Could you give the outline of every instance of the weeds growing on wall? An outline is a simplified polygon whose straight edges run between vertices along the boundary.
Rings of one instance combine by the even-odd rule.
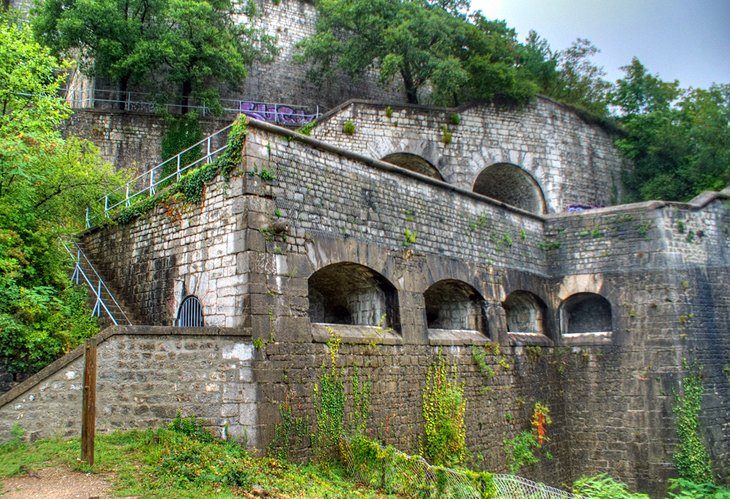
[[[313,401],[315,409],[315,426],[312,439],[315,455],[320,461],[324,461],[336,459],[339,453],[340,442],[344,434],[344,428],[345,394],[342,368],[337,366],[336,358],[341,344],[341,338],[329,327],[330,338],[327,342],[330,358],[330,366],[323,365],[319,380],[313,390]]]
[[[440,351],[433,365],[429,368],[425,385],[422,396],[423,400],[423,412],[425,436],[424,445],[424,457],[430,462],[436,465],[451,466],[460,464],[466,456],[465,438],[466,432],[464,418],[466,407],[463,384],[458,381],[458,371],[456,365],[448,366]]]
[[[541,402],[536,402],[534,406],[531,421],[532,430],[527,430],[523,431],[511,438],[504,440],[505,452],[507,456],[507,462],[509,470],[511,474],[518,474],[523,467],[530,465],[539,463],[541,459],[540,452],[543,447],[549,440],[547,433],[547,426],[552,424],[549,407]],[[552,455],[548,452],[542,452],[542,457],[548,459],[552,459]]]
[[[673,409],[676,416],[676,426],[679,442],[677,449],[673,456],[679,477],[697,483],[714,482],[710,457],[701,435],[699,419],[703,394],[702,371],[701,367],[694,363],[690,364],[684,363],[687,372],[682,381],[682,388],[681,393],[675,394],[675,402]]]
[[[202,140],[203,134],[200,126],[198,113],[191,112],[179,117],[168,116],[166,129],[161,142],[161,160],[164,161],[172,158],[182,151],[192,146]],[[201,153],[200,146],[191,149],[181,156],[180,162],[180,166],[183,167],[192,163],[201,157]],[[176,172],[177,168],[177,161],[169,161],[163,168],[159,178],[165,178]],[[166,183],[167,186],[172,180]]]
[[[178,200],[192,204],[196,204],[202,202],[205,186],[220,175],[227,181],[241,162],[243,145],[246,139],[247,130],[244,118],[239,118],[234,122],[229,133],[226,149],[211,163],[196,169],[183,175],[180,181],[157,195],[135,204],[120,211],[115,220],[117,224],[126,225],[137,217],[150,211],[159,204],[172,199]]]

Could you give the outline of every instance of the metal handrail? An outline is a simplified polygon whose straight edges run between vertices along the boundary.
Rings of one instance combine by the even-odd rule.
[[[109,192],[97,201],[104,204],[103,218],[108,218],[112,210],[121,206],[131,206],[133,200],[144,193],[148,193],[149,197],[155,196],[158,186],[174,178],[176,182],[180,180],[184,172],[200,165],[204,162],[209,164],[223,151],[227,148],[227,143],[216,149],[212,149],[212,141],[217,137],[227,133],[232,126],[231,124],[205,138],[168,159],[156,165],[128,182],[123,186]],[[203,145],[205,144],[206,151],[203,156],[187,164],[183,164],[183,156],[189,152]],[[175,162],[176,168],[174,172],[160,179],[156,179],[157,172],[161,172],[165,166]],[[92,228],[92,216],[88,207],[86,213],[86,229]],[[115,194],[121,194],[123,191],[124,195],[120,201],[111,201]],[[141,188],[132,187],[141,184],[147,184]]]
[[[108,295],[128,325],[133,325],[121,306],[114,297],[113,293],[106,285],[101,277],[98,273],[93,265],[83,252],[78,244],[70,241],[62,241],[64,248],[74,261],[75,267],[72,275],[72,279],[76,284],[80,284],[80,278],[82,277],[94,295],[96,299],[94,307],[92,311],[92,316],[101,316],[101,307],[116,326],[119,325],[119,321],[109,309],[102,296],[102,292],[106,291]],[[82,257],[96,278],[96,286],[92,283],[92,279],[89,278],[81,265]],[[76,250],[76,256],[69,246],[70,243]]]

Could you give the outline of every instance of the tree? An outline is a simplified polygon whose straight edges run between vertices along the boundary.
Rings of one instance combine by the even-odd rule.
[[[602,77],[606,75],[602,68],[592,63],[590,59],[600,51],[588,40],[579,38],[568,48],[557,53],[557,63],[558,67],[557,76],[553,86],[545,89],[547,94],[559,100],[585,109],[599,116],[606,116],[608,112],[608,94],[612,85]]]
[[[316,78],[332,77],[340,71],[355,77],[362,75],[374,67],[378,70],[381,83],[386,84],[397,78],[401,81],[409,104],[427,101],[440,105],[452,105],[468,99],[489,99],[500,97],[522,101],[535,93],[538,87],[526,81],[525,75],[519,72],[517,43],[513,31],[500,21],[488,21],[479,12],[467,17],[468,2],[413,0],[321,0],[318,4],[319,16],[315,34],[299,44],[300,60],[313,63],[311,75]]]
[[[636,200],[660,199],[675,200],[688,200],[704,190],[720,190],[730,184],[730,85],[714,85],[708,89],[681,90],[678,82],[665,82],[648,72],[637,58],[624,68],[625,77],[618,81],[611,95],[626,136],[617,141],[618,149],[635,165],[625,182]]]
[[[0,21],[0,202],[0,345],[0,359],[13,371],[37,370],[96,331],[94,322],[85,311],[85,295],[74,288],[68,277],[69,263],[60,244],[59,236],[72,234],[82,226],[85,207],[97,201],[105,190],[120,184],[122,178],[112,172],[111,166],[102,164],[93,144],[74,138],[62,139],[57,128],[71,111],[57,95],[63,80],[63,66],[50,53],[48,49],[35,42],[29,28],[16,25],[5,16]]]
[[[275,53],[274,40],[250,25],[234,23],[234,15],[251,18],[256,10],[253,2],[245,2],[240,10],[230,0],[45,0],[37,10],[34,25],[35,34],[59,54],[77,52],[81,70],[85,75],[105,78],[117,83],[123,93],[133,86],[142,86],[162,95],[168,95],[173,87],[173,93],[179,93],[184,113],[191,95],[208,106],[220,107],[217,84],[238,85],[247,76],[246,66],[257,59],[266,60]]]

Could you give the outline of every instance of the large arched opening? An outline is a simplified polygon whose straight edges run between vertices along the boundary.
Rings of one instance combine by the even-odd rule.
[[[389,154],[382,158],[382,161],[384,161],[417,173],[442,181],[444,180],[437,168],[424,158],[415,154],[405,152]]]
[[[370,326],[377,326],[385,328],[399,329],[399,317],[397,292],[393,285],[382,275],[367,267],[351,262],[343,262],[326,266],[313,274],[308,280],[309,300],[309,315],[312,323],[321,323]]]
[[[473,186],[473,191],[529,212],[537,214],[542,214],[546,212],[546,206],[543,192],[536,180],[527,172],[518,166],[510,163],[496,163],[484,169],[477,177]]]

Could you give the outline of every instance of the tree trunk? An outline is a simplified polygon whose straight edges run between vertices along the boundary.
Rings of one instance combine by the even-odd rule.
[[[192,93],[192,84],[190,80],[185,80],[182,85],[181,111],[181,114],[184,115],[188,112],[190,94]]]
[[[404,84],[404,88],[406,93],[407,102],[410,104],[418,104],[418,89],[415,85],[409,71],[402,69],[401,72]]]
[[[129,83],[129,76],[123,76],[119,81],[119,85],[118,108],[121,110],[127,110],[127,95]]]

